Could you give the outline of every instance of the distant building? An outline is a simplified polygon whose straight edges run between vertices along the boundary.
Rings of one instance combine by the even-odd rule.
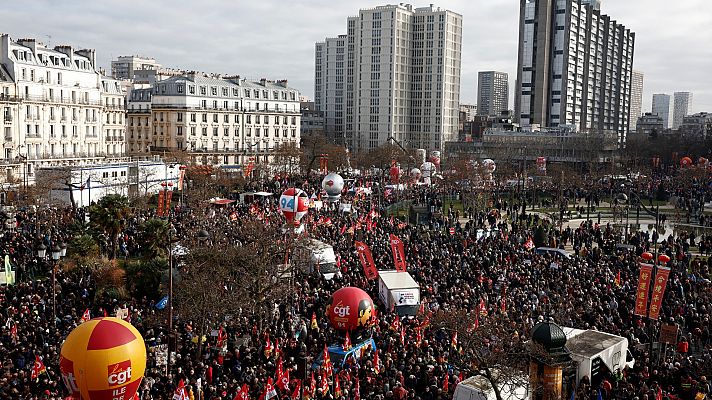
[[[637,133],[642,135],[655,136],[661,134],[663,134],[666,130],[664,123],[664,119],[660,116],[654,113],[646,113],[639,118],[636,124],[637,128]]]
[[[315,102],[304,101],[300,102],[301,122],[301,137],[320,135],[324,135],[324,120],[323,113],[316,110]]]
[[[111,66],[112,76],[117,79],[126,79],[133,80],[134,76],[137,71],[145,71],[147,70],[156,71],[162,68],[162,66],[152,58],[137,56],[119,56],[117,59],[111,62]]]
[[[705,138],[712,136],[712,113],[703,112],[683,117],[683,122],[678,131],[684,135],[701,136]]]
[[[465,113],[465,122],[469,122],[473,121],[475,116],[478,115],[477,111],[479,106],[475,105],[465,104],[460,104],[460,112]]]
[[[478,115],[490,115],[495,116],[509,109],[509,97],[508,74],[503,72],[491,71],[487,71],[478,73],[478,97],[477,104],[478,110]]]
[[[644,83],[644,74],[639,71],[633,70],[632,76],[631,87],[630,114],[629,132],[636,132],[637,122],[638,118],[642,115],[642,103]]]
[[[657,115],[662,118],[663,122],[663,127],[668,130],[671,126],[670,124],[671,120],[672,106],[670,95],[666,94],[654,94],[652,100],[652,114]]]
[[[121,123],[125,117],[120,89],[101,76],[96,67],[96,55],[93,49],[76,49],[70,46],[47,47],[35,39],[24,39],[12,40],[7,34],[1,34],[0,42],[0,108],[2,112],[4,140],[3,152],[0,156],[8,165],[7,173],[8,183],[21,179],[24,183],[33,184],[36,168],[57,165],[66,165],[115,161],[124,156],[123,146],[119,139],[123,137]]]
[[[677,129],[683,124],[683,120],[685,116],[687,116],[691,107],[692,97],[692,93],[688,92],[674,92],[674,105],[673,120],[673,124],[672,128]]]
[[[442,150],[445,142],[457,139],[459,120],[462,31],[463,20],[460,14],[433,6],[416,8],[409,4],[400,3],[359,10],[358,16],[347,18],[346,33],[315,44],[315,101],[317,109],[324,113],[327,136],[345,144],[354,152],[371,150],[393,139],[410,149]]]
[[[150,89],[136,89],[131,92],[128,103],[128,149],[131,154],[141,155],[174,151],[187,151],[194,161],[201,164],[224,165],[241,164],[254,157],[258,162],[268,162],[271,151],[282,144],[295,143],[298,147],[300,140],[300,109],[298,91],[288,86],[286,81],[270,81],[263,79],[256,83],[238,77],[225,77],[193,73],[168,79],[157,83]]]
[[[515,108],[521,126],[550,127],[570,126],[581,132],[616,132],[622,143],[629,128],[630,96],[635,34],[611,17],[600,12],[600,2],[588,0],[520,0],[519,52],[518,56],[517,85],[515,92]]]

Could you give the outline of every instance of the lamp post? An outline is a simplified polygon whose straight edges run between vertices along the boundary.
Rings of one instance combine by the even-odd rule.
[[[61,248],[56,244],[51,248],[52,268],[52,297],[53,319],[56,325],[56,275],[58,264],[63,252]],[[66,247],[65,250],[66,253]]]
[[[173,258],[172,249],[173,239],[176,234],[176,229],[171,225],[168,230],[168,248],[169,284],[168,305],[167,305],[169,314],[168,319],[168,331],[169,331],[167,348],[166,371],[166,375],[170,376],[171,354],[171,339],[174,335],[173,328]]]

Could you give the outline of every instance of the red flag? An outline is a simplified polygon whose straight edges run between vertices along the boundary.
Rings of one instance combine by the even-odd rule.
[[[378,354],[378,350],[374,351],[373,366],[375,375],[380,373],[380,364]]]
[[[269,335],[267,335],[266,338],[266,340],[264,348],[264,352],[265,356],[269,358],[270,357],[272,353],[273,347],[270,340]]]
[[[656,396],[656,400],[663,400],[663,395],[662,391],[661,386],[658,386]]]
[[[419,348],[422,342],[422,332],[420,327],[416,327],[416,346]]]
[[[225,346],[227,338],[227,335],[223,330],[222,326],[221,326],[218,333],[217,340],[217,346],[220,350],[221,349]]]
[[[186,389],[185,388],[185,384],[183,379],[182,378],[179,382],[178,386],[175,391],[172,400],[189,400],[189,397]]]
[[[290,373],[288,369],[287,368],[282,374],[281,378],[277,381],[276,385],[285,393],[289,392],[290,377]]]
[[[291,400],[298,400],[300,399],[301,385],[301,381],[297,380],[296,380],[294,385],[294,389],[292,392],[291,396]]]
[[[443,382],[442,389],[444,393],[448,393],[449,391],[449,378],[446,372],[446,376],[444,378]]]
[[[334,393],[334,397],[337,398],[341,397],[342,393],[341,390],[340,383],[338,375],[335,376]]]
[[[261,396],[260,395],[260,400],[268,400],[274,397],[277,397],[278,395],[275,388],[273,383],[273,379],[269,376],[267,383],[263,392]]]
[[[88,321],[91,319],[90,310],[88,309],[86,309],[83,314],[80,320],[80,323],[83,323]]]
[[[343,350],[346,351],[350,350],[352,347],[352,345],[349,334],[347,331],[346,334],[344,342],[342,346]]]
[[[652,275],[653,265],[649,264],[640,263],[640,269],[639,282],[637,292],[635,309],[634,314],[640,316],[646,316],[647,311],[647,307],[649,287]]]
[[[321,384],[322,397],[323,396],[325,396],[329,391],[329,386],[328,377],[326,373],[326,371],[322,371]]]
[[[282,378],[284,372],[283,369],[283,363],[281,357],[278,361],[276,370],[276,374],[275,379],[277,383],[278,387],[279,386],[281,378]]]
[[[479,314],[477,313],[475,313],[475,320],[473,330],[479,328]]]
[[[249,400],[249,388],[247,384],[246,383],[242,385],[242,387],[238,391],[234,399],[232,400]]]
[[[17,341],[18,337],[18,334],[17,325],[13,323],[12,327],[10,329],[10,334],[13,341],[13,342]]]
[[[310,381],[310,385],[308,389],[309,397],[311,398],[315,396],[316,390],[316,380],[314,376],[314,372],[311,373]]]
[[[395,267],[396,270],[400,272],[406,272],[406,264],[404,252],[404,245],[401,239],[391,233],[389,236]]]
[[[163,217],[164,215],[164,207],[165,203],[164,201],[165,191],[161,189],[158,193],[157,214],[158,217]]]
[[[378,271],[375,264],[370,248],[363,242],[355,241],[355,245],[359,258],[364,269],[364,273],[367,279],[370,280],[376,279],[378,276]]]
[[[649,313],[649,319],[657,320],[659,316],[661,304],[664,296],[666,286],[671,268],[661,266],[659,267],[656,275],[655,280],[651,301]]]
[[[391,325],[390,329],[396,332],[397,332],[400,330],[401,326],[401,324],[399,316],[396,316]]]
[[[451,343],[451,347],[457,350],[458,348],[458,335],[456,331],[454,331],[452,336]]]
[[[326,375],[331,376],[332,376],[333,372],[333,366],[331,362],[330,357],[328,350],[328,349],[325,344],[323,355],[323,360],[322,369]]]
[[[534,249],[535,245],[531,237],[524,243],[524,247],[528,250]]]
[[[621,287],[621,271],[618,271],[615,279],[614,283],[616,287]]]
[[[345,223],[341,228],[340,233],[340,235],[344,235],[345,231],[346,233],[347,227]]]
[[[164,216],[166,216],[169,214],[170,210],[171,202],[173,191],[171,190],[167,190],[166,193],[166,197],[165,202],[166,200],[166,205],[164,211]]]
[[[479,305],[479,314],[482,316],[487,316],[488,314],[487,308],[485,304],[484,299],[481,299]]]
[[[360,385],[359,380],[360,379],[356,378],[354,390],[354,400],[360,400]]]
[[[46,368],[41,358],[37,355],[36,354],[36,358],[32,368],[31,375],[31,379],[38,379],[39,375],[46,372]]]
[[[400,337],[402,345],[405,345],[405,328],[406,327],[402,326],[400,334]]]

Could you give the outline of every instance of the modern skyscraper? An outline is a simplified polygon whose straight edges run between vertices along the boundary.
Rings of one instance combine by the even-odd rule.
[[[670,129],[670,118],[672,110],[672,106],[671,102],[670,95],[664,94],[654,94],[652,101],[652,113],[660,116],[663,120],[663,125],[665,129]]]
[[[393,138],[405,147],[443,150],[445,141],[456,140],[458,132],[461,63],[462,15],[433,6],[417,8],[407,4],[381,6],[360,10],[358,16],[347,18],[347,34],[316,43],[315,52],[315,102],[318,109],[324,113],[326,135],[344,143],[354,151],[362,151],[378,147]]]
[[[515,109],[522,126],[537,125],[551,127],[570,125],[581,131],[617,133],[620,141],[624,140],[629,125],[630,95],[635,34],[608,16],[600,13],[600,1],[584,0],[520,0],[519,56],[515,100]]]
[[[503,111],[507,111],[509,106],[508,101],[509,97],[508,74],[503,72],[491,71],[486,71],[478,73],[478,114],[494,116],[498,115]]]
[[[642,103],[644,80],[644,75],[642,72],[634,70],[632,74],[630,109],[630,117],[629,132],[636,132],[638,118],[642,115]]]
[[[685,116],[687,116],[691,107],[692,93],[688,92],[674,92],[674,105],[673,120],[673,124],[672,129],[678,129],[683,124],[683,120]]]

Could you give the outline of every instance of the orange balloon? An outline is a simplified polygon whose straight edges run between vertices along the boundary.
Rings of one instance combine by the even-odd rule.
[[[138,389],[145,372],[146,362],[146,350],[144,340],[134,326],[120,319],[108,317],[92,319],[78,326],[67,336],[60,353],[60,369],[65,386],[69,389],[73,398],[84,400],[131,400]]]

